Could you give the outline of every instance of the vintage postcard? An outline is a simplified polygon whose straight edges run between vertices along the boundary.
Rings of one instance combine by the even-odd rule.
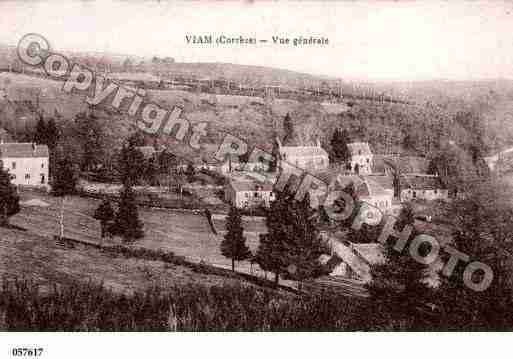
[[[513,4],[507,2],[355,1],[302,2],[68,1],[1,1],[0,6],[0,331],[13,332],[298,332],[511,331],[513,327],[513,36]],[[52,357],[44,344],[32,345],[25,337],[6,346],[8,357]]]

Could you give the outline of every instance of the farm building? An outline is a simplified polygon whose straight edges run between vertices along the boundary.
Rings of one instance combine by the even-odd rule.
[[[0,160],[4,169],[9,171],[12,177],[12,182],[17,185],[38,186],[48,186],[48,180],[49,153],[47,145],[37,145],[33,143],[0,143]]]
[[[400,183],[401,192],[400,197],[401,202],[417,199],[430,200],[447,200],[449,196],[448,190],[441,180],[439,176],[431,175],[420,175],[405,175],[401,176]]]
[[[280,141],[277,138],[280,160],[289,164],[305,170],[314,171],[325,170],[329,165],[329,158],[328,154],[321,146],[321,145],[318,139],[315,146],[282,146]]]
[[[262,205],[268,207],[275,198],[272,185],[268,183],[258,183],[248,180],[230,180],[225,187],[225,200],[231,204],[238,208],[254,208]]]

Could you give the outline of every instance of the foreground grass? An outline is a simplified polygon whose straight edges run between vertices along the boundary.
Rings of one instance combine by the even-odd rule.
[[[209,331],[221,331],[298,330],[358,330],[373,329],[369,324],[361,325],[366,304],[334,295],[311,296],[301,297],[285,296],[269,290],[252,287],[233,285],[214,286],[210,287],[195,285],[174,288],[165,292],[156,288],[132,295],[116,294],[98,285],[74,283],[66,286],[55,286],[49,290],[43,291],[31,281],[17,280],[3,280],[0,296],[0,329],[12,331]]]

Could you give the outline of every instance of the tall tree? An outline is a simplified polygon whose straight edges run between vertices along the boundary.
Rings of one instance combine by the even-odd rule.
[[[409,244],[414,237],[419,234],[414,228],[403,251],[399,251],[394,248],[396,238],[389,239],[384,247],[386,263],[372,267],[372,280],[368,287],[372,296],[379,299],[387,313],[393,313],[403,321],[408,322],[410,326],[419,325],[422,316],[418,309],[427,305],[432,293],[426,283],[426,278],[427,266],[416,261],[408,252]],[[409,206],[403,208],[394,226],[397,231],[402,231],[406,225],[413,226],[414,222],[413,212]],[[420,247],[419,252],[423,255],[429,253],[429,248]]]
[[[256,253],[255,260],[264,271],[269,271],[275,273],[275,284],[278,284],[280,275],[301,282],[309,278],[314,278],[326,273],[324,268],[319,260],[320,255],[327,251],[315,227],[312,213],[309,204],[308,195],[304,201],[299,202],[294,199],[294,195],[285,190],[277,194],[276,200],[272,202],[265,219],[269,233],[260,236],[260,244]]]
[[[292,201],[292,207],[288,214],[288,219],[292,225],[288,240],[289,246],[287,271],[284,274],[285,278],[291,279],[298,282],[298,287],[301,291],[303,281],[325,275],[330,274],[326,267],[320,261],[320,256],[324,254],[329,254],[329,250],[326,244],[320,235],[315,222],[315,212],[310,206],[309,196],[307,193],[305,197],[302,201]]]
[[[104,199],[95,212],[93,218],[100,221],[101,229],[101,238],[102,240],[110,229],[109,227],[112,223],[115,217],[115,213],[110,201],[108,199]]]
[[[349,135],[346,129],[341,130],[337,128],[333,134],[331,141],[331,150],[330,154],[331,156],[331,160],[336,163],[342,163],[348,161],[350,158],[350,153],[347,145],[349,141]]]
[[[123,237],[126,242],[132,242],[143,237],[144,236],[143,225],[139,218],[135,195],[133,189],[125,184],[120,195],[120,199],[117,212],[114,220],[113,229],[113,234]]]
[[[291,118],[289,113],[287,113],[284,119],[283,124],[284,135],[283,139],[283,143],[285,144],[290,143],[294,141],[295,135],[294,126]]]
[[[57,196],[64,196],[74,194],[76,190],[76,186],[78,182],[78,177],[76,169],[72,161],[67,155],[56,161],[56,166],[52,180],[52,193]]]
[[[246,239],[243,234],[243,229],[240,211],[235,206],[231,206],[227,218],[226,228],[227,232],[224,237],[224,239],[221,243],[221,253],[227,258],[231,259],[232,263],[232,271],[235,271],[235,261],[240,261],[248,259],[251,257],[251,253],[246,243]]]
[[[40,116],[36,126],[34,141],[35,143],[40,145],[47,144],[48,141],[47,130],[46,122],[42,116]]]
[[[130,186],[138,184],[144,175],[145,169],[145,161],[144,156],[142,152],[136,148],[134,141],[128,141],[128,144],[124,145],[121,151],[118,163],[118,169],[121,179],[122,183],[127,186]]]
[[[56,123],[55,119],[51,118],[48,122],[46,128],[46,134],[47,142],[46,143],[51,151],[56,148],[57,145],[60,137],[60,133]]]
[[[106,156],[105,145],[105,136],[103,127],[98,117],[92,112],[89,114],[81,114],[76,117],[75,122],[78,134],[77,139],[80,143],[82,150],[81,169],[85,171],[89,171],[97,169],[103,163]]]
[[[14,215],[20,211],[19,201],[19,197],[17,193],[16,187],[11,182],[11,176],[8,171],[4,170],[0,163],[0,226],[7,226],[9,222],[9,217]]]

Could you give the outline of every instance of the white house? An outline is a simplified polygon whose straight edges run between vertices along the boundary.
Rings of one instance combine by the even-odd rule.
[[[280,161],[283,161],[290,165],[292,165],[305,170],[316,171],[327,169],[329,165],[329,157],[327,152],[322,148],[319,140],[318,139],[315,146],[282,146],[280,141],[277,139],[279,150]]]
[[[439,176],[423,174],[410,174],[401,176],[400,181],[400,186],[401,190],[400,197],[401,202],[411,201],[415,199],[432,200],[448,200],[449,196],[448,190],[441,180]]]
[[[15,185],[44,186],[48,186],[49,156],[48,146],[44,145],[37,145],[33,143],[0,143],[0,159],[3,168],[11,174],[12,181]]]
[[[364,175],[372,173],[373,159],[373,155],[369,145],[367,142],[355,142],[349,143],[347,145],[350,155],[349,164],[351,172]]]
[[[240,181],[234,180],[230,180],[225,187],[225,200],[231,204],[238,208],[254,208],[262,205],[269,208],[271,202],[275,199],[272,185],[268,183],[258,183],[248,180]]]
[[[360,214],[369,217],[374,217],[378,219],[384,214],[389,214],[395,212],[394,194],[393,189],[385,188],[376,180],[372,176],[342,175],[337,176],[337,186],[342,189],[353,183],[355,190],[355,194],[357,198],[363,205],[361,208]]]

